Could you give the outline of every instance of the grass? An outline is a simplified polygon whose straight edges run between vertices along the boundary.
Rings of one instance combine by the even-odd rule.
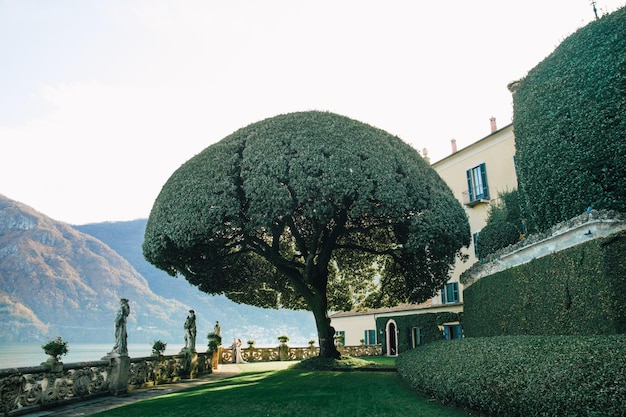
[[[338,360],[328,358],[312,357],[295,364],[293,367],[296,369],[315,370],[330,370],[345,371],[366,370],[370,371],[379,370],[395,370],[395,358],[391,357],[372,357],[362,358],[345,356]]]
[[[98,417],[110,417],[135,415],[155,417],[202,416],[212,415],[267,416],[277,417],[288,416],[308,417],[331,416],[344,417],[389,416],[467,417],[471,415],[461,410],[442,406],[418,395],[402,381],[395,372],[360,372],[316,371],[289,368],[276,370],[275,362],[269,364],[255,363],[240,365],[241,374],[221,380],[212,380],[201,386],[146,400],[97,414]],[[383,365],[390,366],[389,361],[381,359]]]

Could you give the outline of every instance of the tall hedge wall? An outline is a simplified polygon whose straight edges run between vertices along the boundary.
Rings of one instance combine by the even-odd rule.
[[[595,239],[577,246],[483,278],[464,290],[464,317],[463,324],[465,335],[469,337],[508,335],[581,335],[626,333],[626,233],[621,232],[603,239]]]
[[[583,212],[590,205],[598,209],[610,209],[626,213],[626,52],[626,7],[583,27],[563,41],[554,52],[529,72],[526,77],[513,86],[514,114],[519,189],[525,214],[540,231]]]
[[[403,352],[411,349],[411,329],[414,327],[421,328],[423,336],[423,343],[427,343],[445,338],[438,326],[448,322],[460,321],[461,314],[449,312],[441,312],[439,313],[428,313],[411,315],[380,317],[376,317],[376,328],[384,332],[387,323],[391,318],[395,321],[398,333],[398,352]],[[386,340],[381,340],[383,351],[386,351]]]

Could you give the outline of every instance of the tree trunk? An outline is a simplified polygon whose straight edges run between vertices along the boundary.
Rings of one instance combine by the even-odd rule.
[[[315,318],[318,335],[318,340],[320,348],[319,357],[340,359],[341,355],[336,348],[334,341],[335,331],[330,324],[330,319],[327,314],[327,305],[326,292],[322,294],[317,294],[315,297],[315,302],[310,306]]]

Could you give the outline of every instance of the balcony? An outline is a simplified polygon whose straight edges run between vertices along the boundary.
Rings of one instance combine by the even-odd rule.
[[[470,199],[470,193],[467,191],[463,191],[462,196],[463,204],[468,207],[473,207],[480,204],[489,204],[490,200],[488,192],[477,196],[472,196],[472,199]]]

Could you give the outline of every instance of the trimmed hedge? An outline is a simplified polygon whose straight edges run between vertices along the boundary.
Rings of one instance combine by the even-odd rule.
[[[622,232],[603,239],[596,239],[480,279],[464,290],[464,334],[469,337],[512,335],[582,335],[626,333],[626,258],[626,233]]]
[[[461,321],[462,314],[447,312],[442,312],[438,313],[429,313],[409,315],[376,317],[376,328],[384,332],[385,327],[387,322],[392,318],[395,322],[397,327],[398,337],[398,352],[402,352],[411,349],[411,328],[416,327],[422,329],[423,341],[424,344],[439,340],[444,339],[444,335],[438,326],[448,322]],[[386,342],[383,338],[381,341],[383,351],[386,351]]]
[[[520,240],[520,233],[517,226],[515,224],[508,222],[490,222],[480,232],[478,238],[477,252],[480,259],[499,250],[515,243]]]
[[[519,190],[525,207],[524,212],[541,231],[582,212],[590,205],[596,208],[626,212],[626,98],[626,8],[622,8],[580,29],[562,42],[553,53],[529,72],[527,76],[512,86],[514,105],[514,118]]]
[[[576,416],[613,417],[626,415],[626,335],[580,337],[570,336],[510,336],[487,338],[467,338],[460,341],[442,341],[429,344],[403,353],[396,359],[396,366],[399,374],[405,381],[419,392],[433,397],[445,404],[465,407],[491,415],[505,417],[557,416],[561,417]]]

